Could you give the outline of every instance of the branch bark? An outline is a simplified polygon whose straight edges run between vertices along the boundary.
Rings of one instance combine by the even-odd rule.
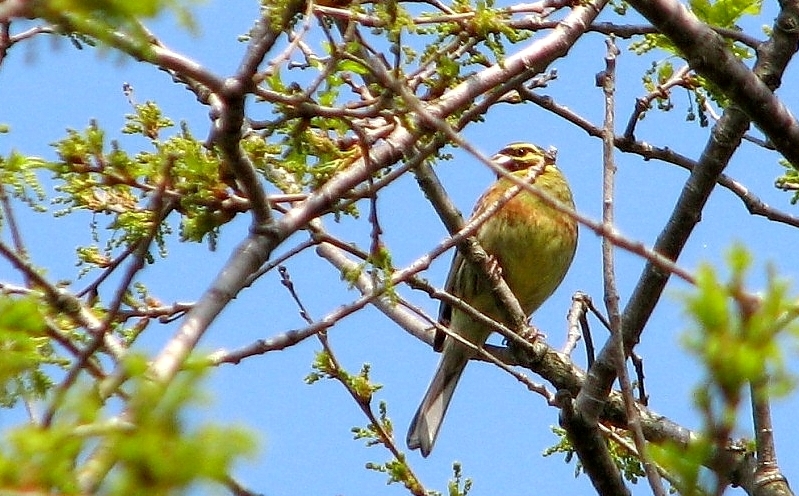
[[[782,54],[774,53],[773,68],[764,68],[764,58],[760,56],[754,70],[750,70],[727,48],[722,37],[688,11],[684,5],[674,0],[631,0],[629,4],[645,17],[675,44],[695,71],[704,76],[720,89],[743,113],[763,131],[781,154],[795,166],[799,166],[799,123],[773,92],[779,85],[784,66],[779,59],[781,55],[788,61],[796,50],[796,44],[786,49]],[[781,2],[783,9],[774,27],[776,31],[769,43],[778,43],[784,35],[790,39],[796,35],[795,1]]]

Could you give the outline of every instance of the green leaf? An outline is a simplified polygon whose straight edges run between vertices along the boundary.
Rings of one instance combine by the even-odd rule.
[[[52,381],[41,370],[42,366],[58,363],[46,331],[46,324],[40,308],[44,305],[35,297],[15,298],[0,295],[0,352],[3,358],[0,362],[0,406],[7,407],[14,406],[20,398],[42,398],[52,385]]]
[[[690,0],[689,4],[694,14],[701,20],[709,25],[727,28],[734,28],[736,23],[742,19],[745,15],[754,16],[759,15],[762,7],[762,0],[717,0],[713,2],[706,0]]]

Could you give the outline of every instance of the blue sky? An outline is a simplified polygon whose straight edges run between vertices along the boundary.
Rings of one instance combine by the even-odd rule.
[[[312,338],[294,347],[218,368],[209,378],[211,404],[193,413],[197,419],[244,424],[259,432],[259,457],[238,467],[234,475],[247,487],[270,496],[297,494],[341,494],[351,496],[405,493],[401,486],[385,486],[385,476],[362,469],[365,463],[386,461],[388,453],[352,440],[351,427],[368,422],[339,384],[325,381],[309,386],[303,382],[319,344]],[[0,135],[0,154],[13,150],[54,159],[50,143],[64,136],[66,128],[84,129],[93,117],[131,152],[148,144],[117,133],[130,109],[121,85],[132,84],[136,101],[155,100],[174,121],[186,120],[197,137],[206,137],[209,125],[206,109],[164,73],[111,52],[75,48],[68,42],[43,36],[14,47],[0,70],[0,123],[11,125],[11,134]],[[573,478],[574,464],[566,465],[560,457],[541,458],[541,452],[556,441],[548,426],[557,424],[557,411],[505,373],[485,364],[471,364],[460,384],[433,454],[427,459],[411,453],[410,461],[427,488],[445,491],[453,460],[461,461],[465,475],[474,479],[474,493],[588,494],[592,491],[586,477]],[[340,322],[329,334],[340,361],[354,373],[365,362],[371,363],[373,380],[385,385],[376,398],[386,401],[400,441],[439,359],[436,353],[369,308]],[[462,134],[488,155],[509,142],[522,140],[559,148],[558,164],[571,181],[578,209],[598,220],[601,210],[601,142],[538,107],[504,105],[491,110],[484,122],[470,126]],[[798,235],[792,228],[749,216],[739,199],[720,187],[714,193],[679,264],[692,271],[701,261],[720,266],[731,243],[741,240],[757,254],[750,289],[763,287],[766,263],[772,263],[780,275],[796,282],[797,267],[792,258]],[[637,352],[644,357],[652,409],[694,429],[700,422],[689,406],[692,390],[701,378],[697,364],[678,344],[689,324],[676,304],[687,285],[673,280],[648,326]],[[688,173],[674,166],[618,153],[617,226],[622,233],[650,246],[668,217]],[[151,24],[154,32],[172,48],[223,74],[233,74],[245,46],[235,39],[248,30],[259,9],[256,3],[209,1],[195,11],[201,32],[190,36],[167,17]],[[274,272],[235,299],[202,340],[201,350],[233,349],[304,325]],[[169,258],[145,269],[141,279],[164,302],[197,300],[247,230],[248,219],[241,217],[225,228],[215,254],[204,245],[182,245],[172,238]],[[381,223],[396,266],[403,267],[440,242],[447,234],[410,176],[385,190],[379,200]],[[594,75],[604,68],[604,38],[593,33],[580,40],[567,57],[554,63],[559,78],[542,91],[595,123],[602,123],[602,93],[594,84]],[[42,214],[23,214],[23,231],[35,262],[48,267],[50,278],[75,280],[74,247],[90,241],[86,214],[56,221]],[[584,228],[574,265],[559,290],[532,318],[557,348],[565,339],[565,314],[573,292],[581,289],[602,305],[600,239]],[[315,319],[358,297],[339,281],[337,271],[308,251],[287,264],[301,298]],[[684,120],[688,96],[678,91],[673,98],[678,108],[666,115],[653,111],[638,126],[637,138],[697,158],[710,132]],[[787,195],[773,190],[773,179],[782,172],[775,157],[745,142],[726,171],[770,204],[792,213]],[[455,160],[440,163],[436,169],[458,206],[466,213],[491,180],[491,174],[475,160],[454,149]],[[775,401],[773,412],[781,464],[789,479],[799,477],[799,453],[790,451],[799,441],[793,419],[799,400]],[[638,96],[643,94],[639,76],[654,57],[639,58],[624,50],[618,61],[619,78],[617,128],[623,128]],[[623,306],[644,264],[635,256],[618,250],[618,281]],[[369,232],[365,221],[324,219],[330,231],[368,248]],[[174,327],[151,327],[138,346],[153,353],[168,340]],[[447,253],[423,276],[442,287],[450,258]],[[404,288],[402,294],[435,315],[436,304]],[[19,282],[20,276],[0,262],[0,280]],[[779,93],[791,108],[797,107],[797,90],[788,88]],[[15,422],[15,412],[0,412],[0,427]],[[775,12],[765,12],[753,25],[770,24]],[[296,234],[277,253],[282,253],[305,238]],[[796,363],[796,345],[784,349],[790,361]],[[594,320],[595,342],[605,337]],[[784,81],[796,80],[796,69],[785,75]],[[574,354],[579,363],[584,353],[580,347]],[[744,428],[737,435],[752,436]]]

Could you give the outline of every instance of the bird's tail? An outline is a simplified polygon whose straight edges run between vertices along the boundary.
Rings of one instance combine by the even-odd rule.
[[[459,346],[445,347],[438,368],[418,409],[410,425],[406,440],[409,449],[420,449],[422,456],[427,457],[431,452],[456,386],[468,362],[469,358],[465,350]]]

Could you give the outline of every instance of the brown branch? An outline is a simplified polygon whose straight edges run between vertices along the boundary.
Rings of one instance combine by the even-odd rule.
[[[590,475],[590,479],[599,496],[627,496],[631,494],[624,482],[617,467],[614,462],[605,439],[597,428],[596,419],[585,417],[583,412],[576,408],[569,391],[561,390],[557,394],[556,401],[560,408],[559,423],[566,431],[569,441],[582,462],[584,470]]]
[[[670,258],[676,259],[687,241],[711,192],[721,173],[737,147],[748,126],[748,121],[741,111],[732,107],[727,109],[713,130],[712,135],[697,165],[693,169],[669,221],[655,243],[655,250]],[[648,263],[624,311],[623,326],[625,337],[625,346],[629,351],[638,341],[643,328],[670,276]],[[778,82],[799,41],[799,31],[785,31],[785,25],[798,25],[785,18],[799,19],[799,5],[793,4],[794,11],[782,10],[775,22],[772,38],[761,48],[754,70],[758,77],[773,84]]]
[[[764,67],[762,55],[752,72],[726,46],[722,37],[700,21],[682,4],[675,0],[629,0],[630,5],[645,17],[675,44],[694,70],[711,81],[753,122],[767,135],[776,148],[789,162],[799,167],[799,124],[787,108],[772,91],[779,85],[784,66],[775,60],[768,62],[776,64],[774,69]],[[779,17],[774,27],[792,38],[796,37],[796,30],[785,32],[786,24],[780,24]],[[794,45],[784,53],[786,61],[794,54],[797,48],[795,40]],[[785,10],[795,7],[784,1],[781,16],[784,23],[786,15]],[[783,35],[776,32],[770,42]]]
[[[603,271],[605,283],[605,301],[610,323],[612,345],[615,350],[615,363],[628,418],[629,429],[651,488],[655,496],[665,496],[662,480],[654,462],[648,454],[647,446],[637,411],[628,372],[621,328],[621,316],[619,306],[619,297],[615,277],[614,251],[612,243],[603,238]],[[605,122],[603,128],[603,224],[612,225],[614,220],[613,201],[615,197],[615,177],[616,167],[613,158],[615,127],[615,63],[618,50],[610,37],[606,58],[606,70],[601,82],[606,101]],[[575,409],[580,407],[580,394],[575,402]]]
[[[797,48],[798,32],[785,30],[786,17],[799,18],[799,5],[793,4],[791,13],[784,9],[776,20],[772,39],[760,50],[753,74],[743,67],[724,50],[719,50],[713,34],[685,12],[683,7],[665,0],[652,0],[648,2],[634,0],[629,2],[645,14],[681,47],[688,44],[689,36],[697,42],[696,46],[686,50],[689,61],[698,71],[713,79],[722,75],[738,82],[757,80],[748,90],[734,91],[730,96],[758,123],[765,117],[748,107],[758,101],[774,112],[782,110],[781,105],[762,81],[777,84],[788,61]],[[676,260],[698,221],[703,208],[721,173],[740,142],[749,122],[743,112],[735,107],[729,107],[715,127],[697,166],[693,169],[668,222],[655,243],[655,250],[668,258]],[[660,297],[670,274],[648,262],[624,310],[622,322],[625,350],[628,354],[639,341],[644,326]],[[616,354],[615,347],[608,343],[602,350],[586,381],[586,390],[593,392],[608,391],[617,375],[611,364]],[[781,151],[791,139],[792,131],[778,137],[764,128],[770,137],[780,139],[784,136],[789,141],[781,140]],[[788,127],[794,124],[792,117],[789,123],[774,114],[770,118]],[[701,56],[695,51],[702,46],[707,52]],[[718,65],[707,61],[718,57]],[[744,98],[752,98],[752,102],[740,102]],[[715,468],[722,471],[729,470],[727,466]],[[592,402],[600,398],[592,394]],[[763,90],[772,96],[763,95]]]
[[[404,460],[404,456],[395,441],[391,430],[386,428],[386,423],[381,421],[372,409],[373,389],[366,387],[355,388],[353,384],[351,375],[344,370],[337,358],[330,344],[327,333],[321,332],[316,335],[322,346],[326,355],[325,366],[316,369],[321,373],[337,381],[345,388],[369,421],[369,427],[373,432],[378,441],[390,451],[395,460]],[[300,315],[309,325],[313,325],[314,320],[303,303],[299,295],[287,269],[282,265],[279,269],[281,283],[288,291],[298,308]],[[418,479],[409,467],[405,474],[405,484],[415,496],[423,496],[427,494]]]
[[[634,110],[630,117],[626,128],[624,132],[624,138],[628,140],[634,140],[634,133],[635,127],[640,120],[642,114],[650,108],[652,101],[658,98],[666,98],[671,88],[678,86],[685,86],[690,78],[689,74],[690,70],[687,65],[678,70],[665,82],[657,86],[656,89],[643,97],[636,98]]]
[[[621,495],[630,494],[612,457],[607,443],[599,429],[598,424],[604,401],[585,401],[584,398],[591,398],[583,388],[578,395],[576,401],[572,401],[571,392],[558,391],[559,405],[561,409],[559,420],[566,433],[594,487],[600,495]],[[615,174],[616,168],[613,158],[615,69],[618,50],[612,38],[607,40],[606,69],[597,75],[596,84],[603,88],[604,100],[603,152],[602,223],[606,230],[612,230],[614,215]],[[619,321],[618,295],[615,277],[614,244],[605,236],[602,240],[602,268],[604,284],[604,298],[611,325],[611,340],[617,343],[619,352],[615,357],[616,370],[620,378],[628,419],[633,420],[630,414],[633,408],[628,385],[623,382],[626,375]],[[603,397],[610,393],[609,389],[603,393]]]
[[[443,119],[470,106],[477,96],[499,86],[510,78],[533,77],[557,57],[565,55],[569,47],[583,32],[583,27],[591,23],[605,4],[605,0],[596,0],[575,7],[556,31],[504,60],[503,66],[492,66],[460,84],[441,97],[436,106],[431,106],[425,116],[412,116],[408,127],[396,127],[382,143],[360,143],[370,153],[339,173],[276,221],[260,225],[233,252],[215,280],[188,314],[174,336],[151,363],[150,372],[154,380],[165,384],[172,380],[211,323],[243,287],[243,283],[269,258],[276,247],[292,234],[326,211],[340,198],[382,168],[399,160],[422,136],[432,134],[425,129],[431,124],[429,117]],[[235,80],[226,84],[219,96],[227,123],[220,127],[221,135],[218,139],[229,159],[241,153],[237,143],[228,141],[241,135],[234,124],[243,122],[243,94],[254,86],[250,81]],[[79,478],[81,488],[92,493],[114,462],[101,446],[88,460]],[[238,74],[254,74],[268,40],[277,33],[267,31],[245,58]],[[295,0],[282,13],[286,25],[301,9],[303,2]],[[233,166],[242,165],[235,173],[239,180],[248,180],[250,172],[245,160],[233,160]],[[341,313],[357,311],[372,300],[370,296],[362,298]],[[328,326],[330,322],[318,322],[319,329],[305,329],[311,335]],[[265,211],[250,197],[254,209],[261,209],[259,222],[265,220]],[[130,415],[135,416],[135,405],[131,405]],[[119,369],[114,377],[124,373]],[[400,273],[394,276],[408,276]]]
[[[780,470],[777,459],[773,425],[771,417],[769,387],[767,376],[750,384],[750,391],[754,428],[757,450],[756,456],[757,462],[754,474],[743,474],[743,480],[739,481],[742,487],[757,491],[757,494],[792,494],[785,477]]]
[[[615,36],[620,38],[627,39],[648,34],[659,34],[660,32],[655,26],[649,25],[623,25],[607,22],[601,22],[597,23],[592,23],[586,31],[599,33],[608,36]],[[741,43],[753,49],[757,49],[761,43],[761,41],[741,31],[733,29],[710,26],[710,28],[721,36]],[[506,24],[516,29],[527,29],[532,30],[551,29],[556,27],[559,21],[543,21],[531,17],[523,19],[510,21]]]
[[[751,214],[762,216],[770,220],[794,227],[799,227],[799,218],[769,206],[739,182],[724,174],[720,174],[717,180],[718,184],[727,189],[739,197],[744,205]],[[657,159],[667,163],[671,163],[692,172],[698,166],[697,162],[666,147],[657,147],[645,142],[630,140],[620,135],[616,135],[613,142],[617,148],[622,151],[639,155],[646,160]],[[550,111],[583,129],[588,135],[599,138],[602,134],[601,128],[597,126],[568,108],[557,103],[550,97],[537,94],[525,88],[517,88],[523,99],[530,101],[543,108]]]

